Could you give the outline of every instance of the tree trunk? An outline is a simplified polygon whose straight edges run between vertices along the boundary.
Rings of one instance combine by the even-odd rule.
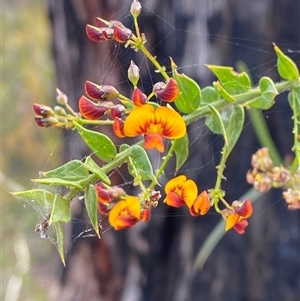
[[[261,301],[299,301],[300,251],[299,212],[287,211],[280,191],[273,191],[254,205],[255,213],[243,237],[229,231],[209,258],[202,271],[194,271],[193,263],[198,250],[218,220],[218,216],[210,215],[195,219],[187,216],[185,211],[166,207],[161,203],[153,213],[153,217],[148,224],[138,224],[131,229],[117,232],[113,230],[107,231],[100,240],[96,238],[78,238],[68,251],[66,268],[62,270],[51,300],[68,301],[100,300],[115,301],[155,300],[184,301],[200,300]],[[172,56],[178,66],[196,66],[180,70],[195,78],[204,87],[214,80],[203,65],[208,64],[234,65],[240,60],[244,61],[251,72],[254,84],[258,81],[260,74],[268,75],[275,79],[276,61],[271,42],[275,42],[285,50],[298,47],[293,55],[299,66],[299,36],[300,4],[298,0],[286,1],[282,0],[250,1],[243,0],[211,1],[198,0],[176,1],[165,1],[151,0],[144,4],[141,26],[146,33],[150,47],[163,63],[168,66],[168,57]],[[99,81],[102,72],[107,74],[103,62],[116,59],[115,52],[110,50],[114,44],[109,42],[97,44],[88,40],[85,34],[85,23],[93,24],[96,15],[106,19],[117,19],[118,13],[130,8],[130,1],[84,0],[48,0],[50,16],[53,32],[53,45],[58,87],[69,96],[71,104],[76,108],[85,80]],[[197,180],[200,190],[212,187],[215,177],[215,166],[219,160],[220,143],[217,137],[207,134],[202,120],[189,130],[190,141],[202,140],[193,151],[194,157],[183,167],[186,174]],[[238,199],[249,187],[244,179],[250,166],[251,154],[255,152],[258,145],[248,121],[239,143],[229,159],[226,175],[228,179],[224,187],[228,199]],[[275,109],[265,113],[274,139],[282,156],[289,154],[292,142],[289,105],[284,94],[277,102]],[[87,151],[81,141],[74,136],[74,132],[65,132],[65,159],[83,158]],[[104,83],[117,84],[122,82],[130,59],[123,47],[118,58],[121,68],[114,68]],[[71,230],[70,241],[85,229],[84,223],[74,223]],[[76,219],[83,220],[87,216],[78,201],[73,213]],[[137,55],[136,60],[143,63],[143,58]],[[141,75],[149,76],[148,69]],[[130,24],[130,17],[123,22]],[[151,89],[145,83],[144,90]]]

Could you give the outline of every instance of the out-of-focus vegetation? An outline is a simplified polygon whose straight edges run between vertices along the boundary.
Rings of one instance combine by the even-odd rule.
[[[2,23],[1,66],[2,75],[1,80],[1,129],[2,133],[1,142],[1,200],[2,204],[1,221],[2,226],[1,249],[2,287],[1,300],[8,301],[40,301],[47,300],[47,290],[49,275],[49,267],[46,262],[51,263],[52,255],[57,253],[53,245],[44,240],[40,239],[39,234],[34,232],[35,224],[39,221],[39,217],[29,205],[13,198],[8,192],[19,190],[21,185],[26,189],[31,189],[31,184],[27,178],[37,178],[39,170],[49,169],[57,166],[60,159],[60,133],[54,129],[41,129],[35,124],[32,106],[34,102],[48,104],[53,104],[55,100],[54,89],[54,70],[52,62],[50,43],[52,38],[48,21],[45,2],[36,0],[27,0],[25,1],[3,1],[2,6]]]

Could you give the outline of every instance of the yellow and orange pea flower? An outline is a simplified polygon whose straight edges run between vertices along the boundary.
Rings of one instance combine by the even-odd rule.
[[[248,225],[247,217],[248,218],[252,215],[253,209],[251,202],[247,199],[243,202],[235,201],[232,204],[232,209],[227,209],[222,210],[222,216],[225,218],[226,222],[226,228],[225,230],[227,231],[233,228],[237,233],[242,234],[245,232],[245,229]]]
[[[172,139],[177,139],[183,137],[186,133],[186,126],[184,121],[182,117],[177,112],[170,108],[164,106],[156,108],[149,104],[144,105],[136,108],[130,113],[125,121],[124,126],[124,135],[127,137],[135,137],[140,135],[144,135],[144,148],[149,149],[156,148],[160,152],[164,152],[164,147],[163,138]]]
[[[141,206],[140,202],[138,198],[133,196],[129,196],[124,199],[116,203],[110,211],[108,215],[109,222],[112,227],[116,230],[118,230],[130,227],[137,223],[141,218]]]
[[[167,205],[178,208],[184,206],[182,205],[187,205],[190,211],[191,215],[195,216],[202,215],[206,214],[211,207],[210,202],[210,198],[207,192],[205,191],[198,195],[198,189],[196,184],[192,179],[187,179],[185,175],[181,175],[172,179],[166,184],[165,189],[166,197],[164,201]]]

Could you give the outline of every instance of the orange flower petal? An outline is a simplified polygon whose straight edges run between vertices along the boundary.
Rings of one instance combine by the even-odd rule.
[[[193,180],[189,179],[183,184],[182,188],[182,192],[181,196],[184,201],[189,208],[193,205],[198,193],[198,189],[196,184]]]
[[[106,108],[97,106],[92,102],[85,97],[86,96],[81,96],[81,97],[79,100],[79,108],[81,115],[85,118],[89,120],[97,120],[101,118],[105,113],[106,112]]]
[[[176,82],[173,78],[170,78],[166,84],[161,82],[157,83],[153,86],[153,91],[157,97],[166,102],[173,102],[178,96],[180,92]]]
[[[119,201],[112,209],[109,214],[109,223],[117,230],[119,230],[134,225],[140,218],[141,209],[139,200],[135,197],[130,196],[123,200]]]
[[[181,115],[180,115],[175,111],[174,110],[167,107],[160,107],[155,110],[155,124],[161,124],[163,129],[162,136],[165,138],[173,139],[177,139],[182,137],[185,135],[186,131],[186,126],[184,121]]]
[[[199,194],[194,203],[192,207],[190,208],[193,208],[195,212],[196,213],[201,215],[205,215],[209,210],[211,206],[210,201],[210,199],[208,193],[205,191],[204,191],[200,194]]]
[[[186,178],[187,179],[185,175],[179,175],[181,176],[177,176],[177,177],[170,180],[169,180],[165,186],[165,193],[167,194],[174,190],[178,187],[182,187],[182,185],[186,182]]]
[[[179,208],[186,204],[185,203],[183,199],[175,192],[169,192],[164,200],[164,204],[165,203],[170,206],[178,208]]]
[[[244,220],[241,220],[233,227],[235,231],[239,234],[241,234],[245,233],[245,229],[248,225],[248,221],[243,219]]]
[[[240,207],[234,207],[235,212],[240,216],[242,216],[244,218],[248,218],[252,215],[253,211],[253,208],[251,203],[248,198],[242,204]]]
[[[141,215],[140,217],[141,221],[146,222],[150,220],[151,216],[151,212],[150,208],[146,208],[141,211]]]
[[[227,217],[226,222],[226,228],[225,230],[227,231],[234,227],[241,219],[241,218],[237,213],[233,213]]]
[[[116,136],[120,138],[124,138],[125,137],[124,132],[124,124],[123,120],[119,118],[115,118],[114,120],[113,127],[113,131]]]
[[[148,99],[147,101],[147,96],[143,93],[141,92],[139,88],[134,88],[134,90],[132,94],[132,98],[131,98],[133,102],[136,106],[142,106],[147,103]]]
[[[154,123],[154,112],[155,110],[153,106],[149,104],[147,104],[140,107],[136,107],[129,115],[126,120],[124,124],[124,132],[125,136],[130,137],[135,137],[139,135],[147,133],[146,132],[146,130],[149,125]]]
[[[153,134],[148,134],[144,136],[144,145],[143,145],[145,149],[149,149],[156,148],[160,153],[164,152],[164,145],[162,136],[156,133],[151,133]]]

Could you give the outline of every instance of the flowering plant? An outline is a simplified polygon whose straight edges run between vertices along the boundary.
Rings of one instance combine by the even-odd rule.
[[[297,65],[274,44],[277,60],[278,71],[283,80],[279,83],[274,83],[270,77],[262,77],[257,87],[252,87],[251,81],[246,72],[237,73],[230,67],[207,65],[219,80],[202,90],[197,83],[186,75],[178,72],[175,62],[170,61],[171,77],[146,47],[146,35],[140,32],[138,20],[142,7],[138,0],[133,0],[130,11],[133,18],[135,33],[118,21],[97,18],[95,25],[86,25],[87,36],[96,43],[111,40],[143,53],[155,67],[162,77],[162,81],[154,84],[151,94],[147,95],[138,87],[140,75],[138,66],[132,61],[128,69],[128,79],[133,86],[132,94],[128,98],[111,85],[99,85],[87,80],[84,87],[86,96],[82,95],[78,102],[78,110],[70,107],[67,96],[57,88],[57,105],[53,108],[40,104],[34,104],[36,125],[77,131],[89,148],[103,162],[99,165],[90,155],[83,161],[73,160],[51,171],[43,172],[41,178],[33,180],[47,188],[16,192],[14,195],[36,201],[49,210],[47,220],[37,225],[36,230],[46,237],[47,227],[55,227],[59,253],[64,264],[63,224],[71,221],[71,202],[77,196],[83,196],[87,212],[96,234],[100,237],[101,231],[98,220],[98,214],[105,215],[113,228],[118,230],[134,226],[138,222],[147,222],[151,217],[151,211],[161,202],[160,179],[171,157],[176,156],[176,176],[168,181],[164,188],[165,196],[162,203],[176,208],[187,206],[191,216],[205,215],[212,208],[226,221],[225,231],[233,228],[238,234],[243,234],[253,210],[251,201],[247,198],[230,202],[226,198],[226,193],[221,187],[227,160],[243,129],[246,109],[255,108],[261,110],[270,108],[274,103],[275,96],[284,91],[290,91],[288,99],[293,112],[294,128],[294,163],[289,167],[284,167],[276,158],[272,160],[266,147],[253,154],[251,163],[254,169],[247,173],[247,179],[258,191],[263,192],[273,187],[284,187],[283,196],[288,204],[288,209],[300,209],[299,173],[300,159],[299,117],[300,113],[300,79]],[[216,181],[212,188],[199,192],[196,182],[179,171],[189,156],[189,142],[187,126],[201,118],[205,118],[207,127],[215,134],[222,135],[224,143],[217,169]],[[136,187],[140,187],[138,195],[129,195],[121,187],[112,185],[108,174],[125,163]],[[124,143],[118,148],[107,135],[87,127],[93,125],[99,125],[111,127],[115,135],[120,138],[141,137],[140,141],[129,145]],[[147,152],[150,148],[164,154],[159,169],[154,172]],[[52,185],[65,188],[62,193],[53,193],[46,185]],[[172,143],[166,144],[166,139]]]

